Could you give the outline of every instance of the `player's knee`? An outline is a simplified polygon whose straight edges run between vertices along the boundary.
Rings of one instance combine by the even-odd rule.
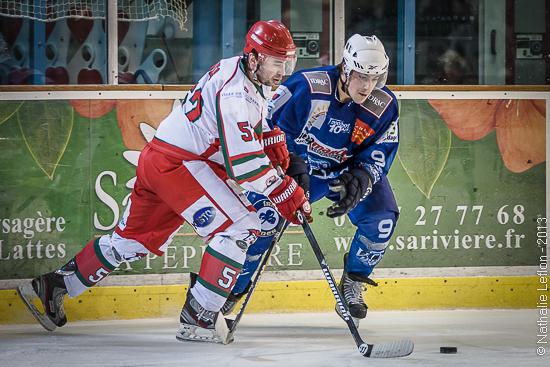
[[[132,262],[140,259],[147,255],[148,251],[142,244],[137,241],[131,239],[127,239],[122,237],[116,233],[113,233],[108,244],[106,246],[105,253],[107,253],[109,257],[114,259],[117,263],[117,267],[123,262]]]
[[[369,238],[365,235],[358,232],[355,237],[353,246],[356,258],[362,263],[367,266],[373,267],[377,265],[381,260],[384,254],[389,243],[389,239],[388,241],[379,242],[378,240],[373,240]]]
[[[260,221],[257,216],[255,212],[249,212],[239,220],[235,222],[228,228],[223,232],[219,234],[229,236],[239,248],[245,252],[250,246],[256,242],[260,233],[261,227]]]
[[[388,243],[395,230],[398,217],[398,214],[393,212],[389,212],[382,215],[372,215],[366,222],[358,224],[358,233],[367,238],[369,242],[382,244],[384,243]]]
[[[73,297],[81,293],[87,287],[91,287],[100,281],[117,268],[122,261],[121,257],[117,250],[112,246],[111,237],[107,235],[103,236],[90,242],[75,256],[74,263],[74,269],[65,269],[68,270],[74,270],[76,277],[80,280],[75,282],[72,290],[69,290],[69,294]]]
[[[394,231],[397,220],[397,214],[389,213],[379,218],[359,226],[358,230],[354,238],[352,245],[355,257],[359,261],[365,266],[372,268],[378,264],[382,259],[389,244],[392,235]]]

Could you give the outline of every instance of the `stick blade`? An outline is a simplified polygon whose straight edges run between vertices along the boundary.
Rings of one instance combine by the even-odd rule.
[[[362,344],[359,348],[360,353],[365,357],[376,358],[392,358],[403,357],[409,355],[413,352],[414,347],[414,343],[410,340],[396,340],[372,345]]]

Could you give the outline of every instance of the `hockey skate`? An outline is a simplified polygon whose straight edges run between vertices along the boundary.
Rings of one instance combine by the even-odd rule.
[[[34,279],[30,282],[22,285],[17,288],[18,293],[29,310],[40,324],[48,331],[53,331],[58,327],[63,326],[67,321],[64,309],[63,302],[64,296],[67,292],[62,275],[52,272],[40,276]]]
[[[180,325],[175,338],[180,341],[197,341],[212,342],[226,344],[227,336],[229,332],[228,325],[221,312],[209,311],[203,308],[191,293],[191,289],[195,283],[197,275],[191,272],[191,284],[187,293],[186,300],[180,315]]]
[[[249,292],[252,282],[249,282],[245,289],[245,290],[240,293],[236,294],[231,293],[222,307],[223,308],[219,311],[225,316],[227,316],[231,314],[234,310],[237,305],[245,295]],[[230,321],[232,320],[227,320]]]
[[[235,295],[234,294],[230,294],[220,311],[224,316],[228,316],[229,315],[233,312],[236,307],[238,303],[246,293],[247,292]]]
[[[342,295],[352,317],[354,323],[358,328],[360,320],[366,318],[368,307],[363,298],[362,292],[364,283],[374,286],[378,286],[377,283],[368,277],[353,273],[348,273],[344,268],[344,271],[338,287]],[[337,304],[335,309],[339,316],[343,318]],[[347,257],[347,253],[344,258],[344,264],[346,263]]]

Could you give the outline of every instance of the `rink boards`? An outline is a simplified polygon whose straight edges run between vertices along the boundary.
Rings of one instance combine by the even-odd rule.
[[[495,89],[479,87],[439,90],[401,87],[394,92],[400,102],[400,148],[389,175],[401,212],[397,228],[375,276],[382,284],[368,291],[368,303],[374,309],[479,308],[535,308],[547,275],[547,190],[546,147],[549,87]],[[186,92],[176,86],[92,87],[45,88],[1,87],[0,97],[0,323],[30,320],[12,290],[15,283],[64,264],[91,238],[111,232],[118,222],[133,185],[139,151],[152,136],[159,123]],[[75,319],[133,318],[176,314],[183,301],[188,271],[198,271],[204,244],[184,225],[163,257],[149,256],[143,261],[123,265],[100,287],[67,304],[69,317]],[[261,285],[253,299],[250,310],[272,312],[330,310],[334,305],[303,232],[292,226],[277,248]],[[354,230],[348,218],[330,219],[322,214],[329,203],[322,201],[314,205],[315,219],[313,228],[333,269],[341,269],[343,255],[348,249]]]
[[[371,310],[404,310],[508,308],[536,308],[539,301],[540,287],[537,277],[522,276],[524,277],[460,277],[438,278],[381,278],[378,288],[370,287],[365,296]],[[188,286],[178,285],[156,285],[154,286],[106,286],[93,288],[75,299],[66,299],[65,306],[70,321],[85,320],[120,319],[163,317],[176,317],[180,312]],[[334,308],[334,299],[325,280],[314,281],[261,282],[252,298],[247,312],[318,312],[329,311]],[[34,321],[19,298],[15,290],[0,290],[0,323],[25,323]],[[550,295],[546,289],[545,294]]]

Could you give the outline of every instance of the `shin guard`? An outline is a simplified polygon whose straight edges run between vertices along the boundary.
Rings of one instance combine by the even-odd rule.
[[[117,256],[116,251],[110,245],[110,241],[109,236],[103,236],[89,242],[75,257],[75,262],[76,268],[74,273],[65,277],[65,281],[69,296],[74,297],[82,293],[88,288],[93,286],[103,279],[120,265],[121,261],[120,256]]]
[[[223,305],[230,293],[242,268],[242,264],[222,254],[208,246],[203,256],[200,270],[196,285],[193,289],[193,292],[197,292],[198,297],[205,308],[214,311],[218,311]]]
[[[232,239],[221,236],[215,236],[206,249],[202,259],[199,275],[197,278],[197,282],[191,289],[192,294],[204,308],[210,311],[219,311],[225,302],[231,291],[240,272],[245,259],[245,254],[242,249],[238,247]],[[247,251],[245,246],[244,251]]]

